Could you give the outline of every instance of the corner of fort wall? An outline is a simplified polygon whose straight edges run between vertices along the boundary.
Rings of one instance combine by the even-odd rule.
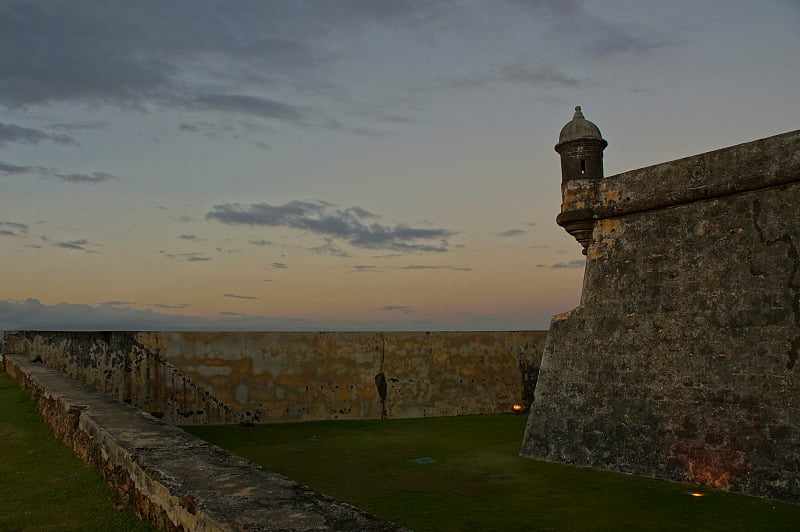
[[[559,223],[589,220],[593,224],[580,307],[552,321],[522,451],[523,456],[700,484],[755,495],[800,502],[800,190],[800,130],[597,180],[575,180],[566,184]]]

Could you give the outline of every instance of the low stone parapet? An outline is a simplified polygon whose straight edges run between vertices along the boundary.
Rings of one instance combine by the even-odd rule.
[[[130,503],[139,514],[158,527],[167,530],[215,531],[220,530],[376,530],[403,530],[400,526],[385,521],[249,462],[74,380],[57,371],[18,355],[6,356],[6,370],[23,388],[28,389],[57,436],[73,449],[78,456],[100,470],[122,500]]]

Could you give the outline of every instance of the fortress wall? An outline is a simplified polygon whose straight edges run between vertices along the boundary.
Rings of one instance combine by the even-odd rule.
[[[799,131],[590,182],[578,181],[567,184],[560,220],[588,218],[594,222],[580,307],[553,318],[522,450],[524,456],[701,484],[750,494],[800,502],[800,205],[800,135]]]
[[[509,412],[513,403],[531,404],[546,331],[498,332],[364,333],[253,333],[131,332],[62,332],[14,331],[5,333],[4,353],[26,355],[141,409],[176,424],[251,423],[338,419],[361,419],[419,417]]]
[[[406,529],[376,517],[234,455],[140,411],[40,363],[32,363],[23,356],[11,354],[4,359],[6,371],[24,388],[28,390],[55,434],[83,460],[100,471],[114,492],[116,502],[128,502],[138,514],[159,530],[208,532],[242,530],[350,531],[357,530],[382,531],[400,531]]]

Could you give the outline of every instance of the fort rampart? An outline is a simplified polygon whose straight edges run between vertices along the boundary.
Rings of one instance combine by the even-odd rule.
[[[587,260],[580,307],[553,318],[522,451],[525,456],[695,483],[761,496],[800,502],[800,203],[800,130],[605,178],[588,179],[565,175],[562,210],[557,221],[584,243]]]
[[[253,423],[317,420],[401,418],[509,412],[515,402],[528,407],[532,399],[546,331],[495,332],[321,333],[256,332],[252,333],[150,332],[69,332],[13,331],[5,333],[4,353],[25,355],[172,424]]]
[[[399,531],[404,529],[256,465],[144,413],[40,363],[34,363],[19,355],[10,355],[4,359],[6,370],[23,388],[28,390],[55,434],[82,459],[99,470],[116,493],[117,502],[128,502],[137,513],[160,530],[171,531],[213,532],[239,530],[262,531],[309,530],[354,531]]]

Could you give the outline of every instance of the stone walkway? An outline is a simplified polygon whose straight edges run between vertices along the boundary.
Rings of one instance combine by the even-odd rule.
[[[121,498],[135,506],[139,513],[163,529],[202,531],[209,530],[328,530],[365,531],[404,530],[397,525],[383,520],[251,463],[67,377],[59,372],[16,355],[6,357],[6,370],[22,386],[30,391],[55,433],[83,459],[99,469]]]

